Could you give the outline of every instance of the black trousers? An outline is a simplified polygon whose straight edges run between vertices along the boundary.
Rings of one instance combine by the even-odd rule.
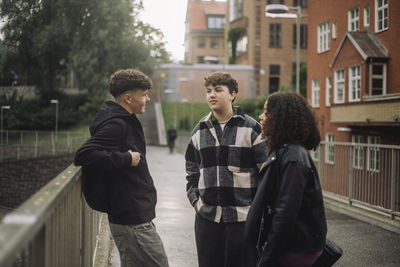
[[[195,232],[199,266],[200,267],[255,267],[257,263],[257,253],[256,248],[250,248],[244,240],[243,233],[245,223],[218,223],[208,220],[196,213],[195,224]]]

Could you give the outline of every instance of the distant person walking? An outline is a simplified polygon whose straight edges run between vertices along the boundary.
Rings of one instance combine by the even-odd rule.
[[[177,133],[176,129],[172,126],[171,125],[167,131],[167,133],[168,145],[170,154],[172,154],[175,146],[175,141],[177,137]]]
[[[84,194],[89,204],[100,200],[100,198],[104,199],[101,209],[108,214],[110,229],[120,254],[121,266],[126,267],[134,266],[143,267],[167,267],[168,263],[163,244],[152,221],[155,217],[155,207],[157,199],[156,190],[146,162],[146,146],[142,126],[135,114],[141,114],[145,112],[146,103],[150,101],[147,93],[152,86],[150,78],[136,69],[127,69],[118,71],[111,76],[109,88],[110,92],[115,98],[117,102],[109,101],[105,102],[99,110],[93,123],[90,127],[91,138],[78,150],[75,156],[75,164],[82,166],[84,176],[94,177],[91,183],[83,184],[83,189],[91,193]],[[94,188],[100,188],[97,192]],[[102,194],[98,194],[101,188]]]
[[[251,267],[256,266],[257,256],[256,249],[245,245],[243,232],[245,221],[257,187],[257,174],[262,164],[266,159],[266,147],[261,135],[261,126],[256,120],[244,114],[240,108],[232,105],[238,92],[238,83],[229,73],[221,72],[216,72],[204,77],[204,83],[207,101],[211,111],[208,115],[201,119],[194,129],[186,151],[187,195],[196,212],[195,223],[195,233],[198,257],[199,267]]]
[[[303,97],[293,93],[274,93],[265,101],[264,111],[259,117],[261,122],[263,135],[267,138],[269,155],[259,174],[261,181],[247,218],[245,232],[247,238],[253,246],[259,248],[261,255],[257,266],[264,267],[286,266],[299,267],[311,266],[322,253],[326,237],[327,227],[321,187],[318,173],[308,151],[318,147],[320,140],[320,136],[316,121],[311,109]]]

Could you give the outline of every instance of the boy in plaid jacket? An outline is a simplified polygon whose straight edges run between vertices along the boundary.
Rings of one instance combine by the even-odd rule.
[[[207,101],[211,111],[207,116],[200,120],[194,129],[186,151],[187,195],[196,212],[195,225],[195,232],[199,267],[243,267],[256,266],[257,256],[256,251],[248,248],[243,239],[243,231],[248,211],[256,191],[257,183],[257,175],[260,167],[266,159],[266,146],[261,134],[261,126],[256,120],[244,114],[240,108],[232,105],[238,91],[238,85],[236,81],[230,74],[222,72],[216,72],[204,77]]]

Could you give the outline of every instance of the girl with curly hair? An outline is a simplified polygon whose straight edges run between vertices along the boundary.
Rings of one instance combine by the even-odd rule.
[[[259,172],[260,184],[248,215],[245,230],[246,236],[249,242],[258,248],[260,255],[258,266],[311,266],[322,253],[325,242],[327,229],[322,193],[319,177],[314,164],[307,151],[315,148],[319,145],[320,137],[315,118],[310,107],[304,98],[297,93],[273,93],[267,100],[264,107],[264,111],[259,117],[262,127],[263,134],[267,139],[269,156]]]

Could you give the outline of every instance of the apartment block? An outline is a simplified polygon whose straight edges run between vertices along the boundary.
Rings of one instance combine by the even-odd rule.
[[[225,39],[227,43],[227,48],[225,54],[226,60],[233,64],[250,65],[254,68],[254,80],[255,96],[261,96],[267,93],[272,93],[278,90],[283,86],[290,89],[294,89],[293,74],[295,72],[296,60],[296,27],[297,23],[295,11],[289,11],[290,15],[273,17],[266,16],[266,5],[273,4],[283,4],[292,7],[300,6],[301,10],[300,33],[300,61],[302,65],[306,63],[307,52],[308,12],[308,0],[227,0],[227,23],[225,31]]]
[[[400,1],[388,0],[319,0],[309,2],[309,7],[308,32],[307,77],[308,99],[319,119],[322,140],[374,144],[385,144],[400,145],[400,29],[398,25],[400,21]]]
[[[224,39],[225,17],[225,12],[226,2],[214,1],[188,0],[185,27],[185,51],[184,64],[200,64],[204,63],[217,64],[225,64],[224,58],[225,44]]]

